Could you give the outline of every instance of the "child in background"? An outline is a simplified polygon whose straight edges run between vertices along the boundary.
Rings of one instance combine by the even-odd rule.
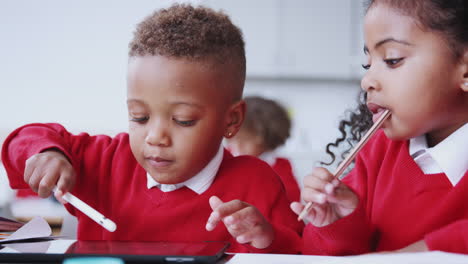
[[[31,188],[42,197],[50,196],[53,186],[58,186],[57,198],[69,191],[90,205],[117,224],[117,231],[110,233],[68,204],[67,209],[78,218],[78,240],[177,241],[230,241],[234,252],[263,252],[296,253],[300,250],[300,233],[304,225],[295,223],[295,214],[290,211],[287,197],[281,193],[282,185],[274,172],[267,164],[246,156],[234,158],[222,148],[222,138],[235,136],[243,121],[245,112],[245,102],[241,100],[245,77],[245,59],[244,44],[240,30],[222,13],[206,8],[187,5],[176,5],[157,11],[145,19],[138,25],[129,47],[127,86],[127,100],[129,124],[129,133],[123,133],[112,138],[104,135],[92,136],[85,133],[74,135],[58,124],[30,124],[16,130],[4,141],[2,158],[13,188]]]
[[[366,120],[371,112],[374,122],[385,109],[392,111],[390,117],[384,122],[382,131],[377,132],[357,155],[354,169],[340,182],[325,168],[317,168],[304,179],[304,188],[301,194],[304,201],[315,203],[306,218],[310,222],[303,231],[304,254],[352,254],[376,251],[415,251],[438,250],[468,254],[468,44],[468,0],[412,0],[375,0],[370,2],[364,21],[365,41],[364,49],[369,63],[363,66],[367,71],[360,85],[365,92],[368,110],[360,113],[361,118],[354,116],[354,120]],[[290,205],[297,214],[305,207],[299,203]],[[353,132],[362,124],[349,123]]]
[[[300,192],[299,187],[293,173],[292,167],[288,159],[276,156],[275,149],[283,145],[290,135],[291,121],[286,110],[279,104],[275,101],[256,96],[244,97],[247,109],[244,122],[237,134],[228,140],[229,148],[234,155],[250,155],[258,157],[270,165],[280,177],[285,187],[286,193],[290,201],[298,201],[300,198]]]

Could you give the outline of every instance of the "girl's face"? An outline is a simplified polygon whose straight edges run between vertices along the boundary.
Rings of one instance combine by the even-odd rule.
[[[383,109],[389,109],[392,114],[382,127],[389,138],[396,140],[404,140],[421,135],[426,134],[430,147],[437,144],[468,121],[467,93],[461,89],[462,75],[460,69],[462,64],[455,59],[442,35],[423,29],[413,18],[401,14],[396,10],[382,4],[374,4],[369,10],[365,17],[364,25],[365,39],[365,52],[367,56],[367,62],[364,67],[368,69],[361,83],[362,88],[368,92],[368,107],[374,114],[374,122]]]
[[[127,100],[129,119],[129,132],[131,149],[137,161],[157,182],[168,184],[173,184],[182,182],[196,175],[214,156],[218,150],[224,135],[230,132],[235,134],[232,125],[243,120],[243,101],[233,104],[229,86],[225,81],[225,75],[200,63],[160,56],[130,57],[128,68],[128,79]]]

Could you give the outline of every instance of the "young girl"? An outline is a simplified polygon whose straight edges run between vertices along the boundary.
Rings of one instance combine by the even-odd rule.
[[[297,223],[286,196],[281,193],[283,187],[273,170],[267,165],[250,157],[235,157],[224,151],[221,142],[224,137],[229,138],[236,134],[244,118],[245,104],[241,98],[245,77],[245,59],[244,44],[240,30],[222,13],[206,8],[187,5],[175,5],[167,9],[158,10],[140,23],[130,44],[127,80],[127,103],[130,133],[122,133],[112,138],[104,135],[92,136],[85,133],[74,135],[58,124],[30,124],[16,130],[4,141],[2,157],[12,187],[18,189],[30,187],[42,197],[48,197],[55,185],[62,193],[69,191],[116,223],[118,229],[112,234],[68,204],[67,209],[78,218],[78,240],[176,241],[230,241],[234,252],[267,252],[298,253],[302,223]]]
[[[300,192],[298,184],[294,176],[291,164],[288,159],[279,156],[275,153],[275,149],[284,144],[290,135],[291,121],[286,110],[279,104],[275,101],[256,96],[250,96],[243,98],[247,106],[245,119],[238,133],[233,137],[228,140],[229,147],[234,155],[249,155],[256,156],[269,164],[280,177],[285,187],[286,193],[290,201],[296,201],[300,199]]]
[[[366,95],[367,106],[374,122],[385,109],[391,110],[391,115],[385,122],[382,129],[368,143],[357,156],[354,169],[340,182],[325,168],[317,168],[304,179],[303,199],[314,204],[306,218],[310,223],[306,226],[303,236],[305,254],[352,254],[376,251],[414,251],[437,250],[464,253],[468,253],[468,76],[468,0],[413,0],[370,0],[364,23],[365,37],[365,51],[368,61],[364,68],[368,70],[361,83]],[[291,207],[298,214],[305,206],[294,202]],[[356,120],[366,120],[366,117],[352,116]],[[360,113],[366,115],[368,110]],[[357,127],[352,124],[351,130]]]

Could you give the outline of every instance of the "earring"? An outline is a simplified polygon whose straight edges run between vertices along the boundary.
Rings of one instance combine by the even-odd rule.
[[[228,132],[226,135],[226,137],[230,138],[232,136],[232,132]]]

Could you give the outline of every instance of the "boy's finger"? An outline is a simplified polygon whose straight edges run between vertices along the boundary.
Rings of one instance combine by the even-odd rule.
[[[260,226],[256,226],[252,228],[241,234],[235,237],[237,242],[242,244],[246,243],[250,243],[253,247],[260,249],[263,249],[271,245],[272,242],[274,238],[274,231],[272,230],[268,230],[271,228],[266,228],[266,229]]]
[[[239,222],[243,223],[243,226],[252,226],[259,222],[263,217],[260,212],[258,212],[253,206],[249,206],[241,209],[224,218],[223,221],[226,225],[234,224]]]
[[[210,207],[211,207],[213,211],[210,215],[208,219],[205,227],[207,231],[211,231],[215,229],[218,224],[222,219],[222,218],[218,212],[217,213],[216,209],[223,204],[222,200],[216,196],[211,196],[209,200]]]
[[[61,191],[63,194],[71,190],[74,185],[75,178],[73,170],[63,170],[58,180],[57,185],[57,189]]]
[[[35,156],[32,156],[26,160],[25,164],[24,179],[26,183],[29,183],[30,179],[31,178],[36,167],[35,165],[36,165],[34,161],[35,161]]]
[[[42,176],[42,171],[40,168],[36,167],[35,166],[29,178],[29,179],[27,183],[34,192],[38,193],[39,186]]]
[[[54,195],[57,200],[61,203],[63,204],[67,204],[68,202],[63,199],[63,197],[64,193],[59,189],[56,189],[58,190],[54,192]]]
[[[209,203],[211,208],[213,209],[211,210],[214,210],[220,206],[223,202],[221,199],[216,196],[211,196],[209,199]]]
[[[232,214],[248,206],[249,205],[239,200],[231,200],[233,201],[226,202],[218,206],[214,211],[218,213],[221,218],[223,218]]]
[[[38,195],[43,198],[49,197],[55,184],[54,183],[54,178],[57,178],[52,175],[48,174],[49,175],[45,175],[40,181],[38,191]]]

